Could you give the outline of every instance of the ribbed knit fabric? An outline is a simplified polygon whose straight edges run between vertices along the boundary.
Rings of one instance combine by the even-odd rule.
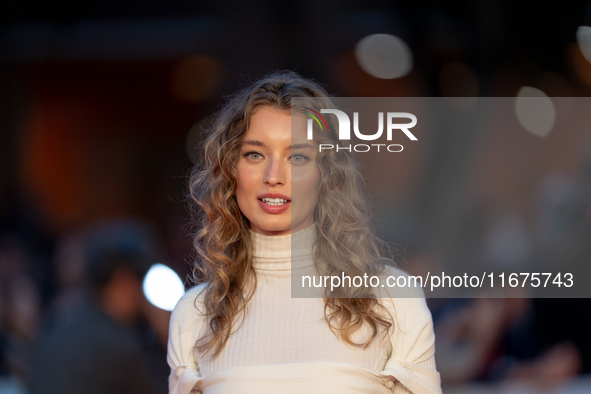
[[[251,233],[254,245],[254,263],[257,283],[255,292],[248,304],[248,311],[243,321],[239,318],[238,325],[222,352],[216,358],[204,357],[194,350],[195,341],[206,332],[207,324],[199,310],[204,311],[200,300],[206,285],[197,286],[188,291],[178,303],[171,317],[167,358],[171,369],[169,394],[238,392],[243,393],[351,393],[359,391],[381,393],[441,393],[440,377],[436,369],[434,357],[434,337],[431,314],[423,298],[385,298],[379,300],[395,319],[393,334],[389,337],[380,337],[365,349],[348,346],[331,331],[324,317],[324,300],[320,298],[291,298],[291,262],[296,259],[299,266],[312,266],[312,245],[316,235],[316,226],[287,236],[267,236]],[[365,327],[351,338],[358,343],[369,336],[369,329]],[[407,275],[397,269],[396,275]]]

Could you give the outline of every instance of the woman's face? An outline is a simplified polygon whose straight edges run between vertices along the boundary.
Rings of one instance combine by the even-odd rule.
[[[238,181],[236,196],[238,204],[242,212],[250,222],[251,230],[257,233],[267,235],[284,235],[310,227],[314,221],[313,214],[317,203],[320,180],[320,173],[316,163],[318,143],[306,139],[305,117],[301,115],[294,119],[294,129],[292,134],[292,117],[289,111],[284,111],[271,107],[261,107],[250,119],[250,125],[244,136],[240,151],[240,157],[237,165]]]

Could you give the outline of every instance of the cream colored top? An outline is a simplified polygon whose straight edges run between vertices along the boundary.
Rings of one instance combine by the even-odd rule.
[[[420,394],[441,393],[440,374],[436,371],[434,337],[431,314],[420,289],[416,298],[380,298],[380,303],[387,308],[394,319],[394,330],[390,337],[380,336],[364,349],[348,346],[333,334],[324,318],[324,300],[320,298],[291,298],[291,259],[306,260],[312,265],[312,245],[316,235],[316,226],[307,229],[287,236],[265,236],[253,233],[254,251],[253,263],[257,274],[257,286],[242,324],[231,336],[219,356],[213,359],[200,355],[194,348],[196,341],[207,331],[207,322],[199,311],[203,311],[201,300],[205,284],[190,289],[177,304],[171,316],[167,359],[171,369],[169,380],[169,394],[255,393],[259,394],[294,393],[409,393]],[[357,342],[370,333],[365,326],[351,338]],[[402,271],[393,268],[395,275],[408,275]]]

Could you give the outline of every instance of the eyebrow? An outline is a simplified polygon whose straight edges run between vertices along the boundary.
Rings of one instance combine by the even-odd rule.
[[[257,140],[243,140],[242,145],[254,146],[263,147],[267,147],[265,143],[261,141]],[[315,148],[310,144],[306,143],[303,143],[299,144],[295,144],[291,145],[284,150],[287,150],[300,149],[311,148]]]

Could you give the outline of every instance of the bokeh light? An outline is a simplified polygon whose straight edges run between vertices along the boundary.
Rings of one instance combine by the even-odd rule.
[[[545,93],[538,89],[531,87],[522,87],[519,92],[516,99],[516,111],[517,117],[520,123],[526,130],[535,135],[543,137],[549,134],[555,122],[556,114],[554,103]]]
[[[146,275],[143,282],[143,288],[144,294],[150,303],[157,307],[168,311],[172,311],[178,301],[184,295],[184,287],[181,279],[174,271],[165,265],[161,264],[154,264],[150,269]]]
[[[583,55],[587,61],[591,62],[591,27],[585,26],[580,26],[577,31],[576,38],[577,36],[577,42],[580,50]]]
[[[412,53],[404,41],[395,36],[387,34],[374,34],[365,37],[356,44],[355,51],[355,55],[360,66],[365,72],[374,77],[382,79],[392,79],[401,77],[409,73],[413,66],[413,58]]]

